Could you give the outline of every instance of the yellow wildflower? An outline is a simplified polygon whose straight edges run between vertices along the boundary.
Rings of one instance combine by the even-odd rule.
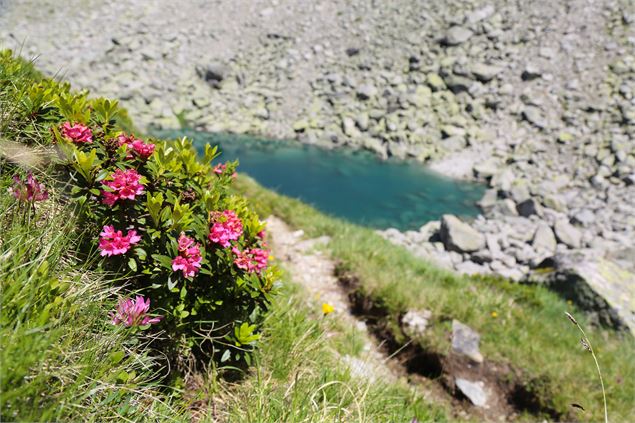
[[[323,303],[322,306],[322,310],[325,316],[331,313],[335,310],[333,306],[327,303]]]

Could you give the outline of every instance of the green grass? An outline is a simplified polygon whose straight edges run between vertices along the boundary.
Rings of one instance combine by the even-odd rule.
[[[186,392],[179,388],[161,386],[161,355],[127,332],[109,324],[107,314],[115,305],[119,283],[113,284],[111,275],[90,271],[90,263],[79,261],[73,252],[79,235],[71,212],[55,197],[37,206],[35,213],[18,209],[7,189],[13,169],[0,157],[0,416],[2,420],[97,421],[190,421],[191,398],[205,398],[206,391]],[[271,193],[243,176],[236,182],[266,217],[271,211],[310,236],[331,235],[330,254],[359,279],[361,292],[386,307],[388,323],[399,339],[398,317],[409,308],[429,308],[435,319],[426,339],[426,347],[447,354],[451,318],[457,318],[482,333],[481,350],[488,359],[511,363],[536,380],[544,380],[541,400],[577,420],[599,420],[603,417],[602,395],[592,356],[579,345],[578,333],[562,313],[569,310],[585,328],[589,327],[582,313],[551,292],[541,288],[522,286],[500,279],[460,277],[425,263],[366,229],[330,218],[299,202]],[[254,368],[238,383],[230,386],[213,371],[206,382],[213,406],[206,420],[218,417],[228,421],[407,421],[416,416],[420,421],[445,419],[442,409],[427,404],[404,383],[367,382],[354,379],[338,361],[338,354],[359,354],[363,341],[358,333],[321,317],[319,309],[306,310],[303,293],[289,285],[278,297],[266,321]],[[610,420],[628,420],[635,412],[635,347],[632,338],[597,329],[588,331],[604,375]],[[29,86],[40,77],[30,65],[4,58],[0,62],[0,138],[37,146],[47,145],[49,134],[28,114]],[[569,404],[574,402],[585,406],[586,413],[572,412]],[[50,173],[40,168],[37,175],[45,180]]]
[[[217,414],[224,420],[235,422],[316,422],[339,421],[372,422],[388,421],[407,422],[416,417],[420,421],[446,421],[445,413],[440,407],[429,404],[404,382],[371,381],[353,377],[337,357],[347,354],[355,356],[361,352],[345,341],[346,336],[353,335],[357,344],[363,342],[362,335],[350,329],[340,327],[332,315],[322,317],[319,303],[313,304],[313,308],[307,308],[304,292],[291,284],[281,292],[264,324],[264,338],[256,355],[257,363],[248,376],[237,385],[221,388],[217,387],[218,400]]]
[[[238,179],[238,189],[248,197],[261,215],[275,214],[297,228],[301,228],[310,236],[328,235],[333,238],[328,247],[331,255],[359,278],[361,292],[388,309],[388,327],[397,328],[399,316],[409,309],[430,309],[434,317],[432,328],[426,337],[426,347],[445,354],[450,348],[451,319],[455,318],[469,325],[482,335],[481,350],[487,359],[510,363],[525,373],[525,377],[536,381],[532,388],[538,390],[545,405],[552,406],[563,415],[580,420],[595,421],[603,418],[602,392],[591,355],[580,346],[578,333],[562,312],[568,311],[577,317],[583,326],[589,327],[583,313],[552,292],[539,287],[519,285],[499,278],[485,277],[461,277],[440,269],[413,256],[404,249],[390,244],[370,230],[329,217],[302,203],[264,189],[246,176]],[[606,385],[610,419],[617,421],[628,419],[635,414],[635,344],[631,336],[601,329],[592,329],[588,333],[600,362]],[[582,404],[588,411],[580,412],[572,410],[570,403]],[[395,330],[398,339],[403,335]]]
[[[155,349],[151,338],[122,327],[110,325],[109,314],[114,308],[119,295],[126,295],[125,282],[119,276],[95,270],[94,257],[76,253],[82,235],[71,209],[53,187],[64,185],[52,168],[32,168],[37,177],[49,187],[51,198],[32,207],[18,203],[8,191],[14,172],[24,171],[0,155],[0,421],[191,421],[193,410],[203,402],[203,421],[340,421],[409,421],[415,416],[422,421],[445,420],[444,410],[427,403],[404,382],[370,382],[353,378],[338,360],[340,354],[360,354],[364,336],[350,328],[341,328],[330,318],[321,318],[319,307],[307,311],[302,292],[288,281],[266,318],[255,365],[238,382],[230,384],[223,377],[229,369],[216,369],[205,375],[195,375],[204,381],[198,388],[193,388],[178,377],[166,378],[169,368],[161,352]],[[30,63],[0,53],[0,139],[38,149],[48,146],[50,135],[45,128],[47,124],[28,111],[34,103],[28,88],[35,83],[47,83]],[[125,118],[119,125],[132,126]]]
[[[0,323],[0,415],[2,421],[137,421],[136,415],[143,414],[151,418],[175,412],[162,400],[155,382],[157,369],[154,359],[124,331],[110,324],[107,312],[113,309],[117,290],[105,275],[86,270],[86,266],[73,258],[74,241],[77,237],[73,219],[68,210],[52,201],[38,205],[34,212],[19,205],[8,191],[9,181],[5,176],[0,182],[0,279],[1,308]]]

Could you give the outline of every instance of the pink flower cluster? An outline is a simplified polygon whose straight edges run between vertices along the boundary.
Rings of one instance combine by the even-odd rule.
[[[24,202],[33,202],[46,200],[48,197],[48,193],[45,188],[44,184],[38,182],[31,172],[28,172],[25,182],[17,175],[13,175],[14,185],[10,190],[17,200]]]
[[[124,134],[122,134],[117,137],[117,142],[119,146],[125,145],[135,153],[139,158],[146,159],[150,157],[153,153],[155,149],[155,145],[151,143],[145,143],[142,139],[137,139],[132,135],[127,136]],[[132,154],[128,154],[128,158],[133,158]]]
[[[140,181],[141,176],[135,169],[129,169],[125,171],[118,169],[111,175],[113,181],[106,181],[103,185],[110,189],[102,191],[103,199],[103,203],[112,206],[119,200],[124,199],[134,200],[136,196],[141,194],[144,192],[144,188]]]
[[[93,134],[90,128],[80,123],[72,124],[70,122],[66,122],[62,124],[61,131],[62,135],[68,140],[75,143],[79,144],[88,143],[92,143],[92,138]]]
[[[241,252],[239,249],[233,246],[232,251],[236,257],[234,261],[237,267],[246,271],[259,273],[267,267],[269,252],[258,248],[248,249]]]
[[[143,296],[138,295],[135,300],[131,299],[120,299],[116,310],[114,313],[110,313],[111,321],[113,325],[121,324],[127,327],[136,326],[159,323],[162,318],[162,316],[151,317],[147,315],[150,307],[150,299],[145,300]]]
[[[202,258],[200,248],[200,244],[196,243],[193,239],[187,236],[182,232],[178,240],[178,245],[179,255],[172,260],[172,268],[174,271],[181,270],[185,277],[192,277],[197,274],[201,265]]]
[[[99,248],[101,251],[100,256],[106,256],[121,255],[126,253],[130,248],[133,245],[139,242],[141,238],[135,230],[129,230],[125,236],[123,234],[121,230],[116,231],[112,225],[108,225],[103,227],[101,234],[100,232]]]
[[[213,224],[208,235],[209,240],[220,245],[225,248],[230,246],[230,241],[239,239],[243,232],[243,226],[241,221],[237,216],[235,212],[231,210],[226,210],[222,212],[212,212],[211,216]]]
[[[222,163],[218,163],[220,164],[215,165],[212,171],[218,175],[224,174],[223,173],[226,169],[226,165]]]

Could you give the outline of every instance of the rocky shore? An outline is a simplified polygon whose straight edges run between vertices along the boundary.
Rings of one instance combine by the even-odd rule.
[[[635,4],[627,0],[513,2],[500,0],[431,2],[358,0],[287,1],[281,0],[96,1],[78,0],[64,1],[0,1],[0,42],[27,57],[39,56],[38,66],[96,94],[118,97],[140,126],[176,127],[184,122],[198,129],[292,138],[330,148],[344,146],[368,149],[383,157],[413,158],[451,176],[484,181],[490,188],[480,203],[484,214],[471,223],[449,216],[411,232],[383,231],[383,236],[420,256],[464,273],[495,273],[515,279],[560,286],[557,281],[578,275],[592,295],[569,295],[571,300],[596,311],[599,322],[635,327]]]

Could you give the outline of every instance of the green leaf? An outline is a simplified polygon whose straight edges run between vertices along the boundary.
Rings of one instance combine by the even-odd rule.
[[[89,154],[87,154],[82,151],[75,149],[73,156],[74,158],[73,165],[76,170],[80,173],[89,184],[94,182],[93,169],[100,163],[97,159],[97,150],[95,149],[91,150]]]
[[[225,350],[222,356],[220,361],[222,362],[226,362],[230,358],[231,354],[230,350]]]
[[[156,254],[152,254],[152,258],[156,261],[163,267],[167,268],[171,270],[172,268],[172,258],[169,257],[164,255]]]
[[[168,283],[167,285],[169,290],[172,291],[176,286],[178,282],[178,279],[174,281],[172,281],[172,279],[169,275],[168,277]]]
[[[117,376],[117,380],[123,383],[127,382],[129,380],[130,376],[125,370],[122,370]]]
[[[128,267],[134,272],[138,271],[137,270],[137,264],[135,259],[134,258],[130,258],[128,261]]]
[[[113,364],[117,364],[121,362],[125,356],[125,352],[123,351],[114,351],[116,352],[112,352],[109,357],[112,363]]]
[[[146,196],[146,205],[149,213],[156,227],[160,226],[161,218],[161,208],[164,202],[163,193],[159,192],[153,196],[148,192]]]

